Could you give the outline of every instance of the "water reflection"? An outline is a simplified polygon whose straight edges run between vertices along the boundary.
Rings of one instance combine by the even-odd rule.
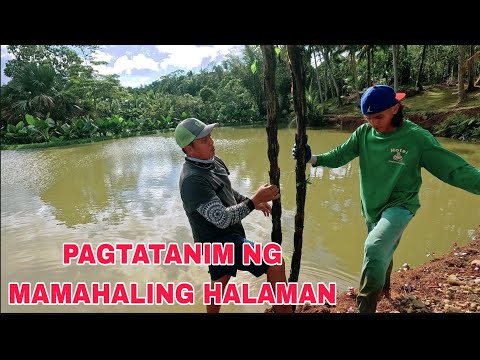
[[[201,300],[202,283],[210,281],[205,267],[197,265],[145,266],[62,266],[62,243],[69,242],[98,244],[102,242],[192,242],[191,231],[178,194],[178,179],[184,155],[174,142],[171,132],[162,135],[133,138],[62,148],[20,151],[1,151],[2,312],[205,312]],[[366,231],[359,204],[358,161],[354,161],[337,169],[307,167],[311,182],[307,189],[303,252],[299,281],[322,282],[336,282],[339,289],[357,285]],[[197,301],[195,305],[107,306],[8,306],[7,283],[14,282],[120,282],[145,284],[149,282],[189,282],[195,286]],[[428,260],[427,254],[441,254],[449,250],[454,240],[461,244],[468,241],[468,234],[478,223],[480,212],[478,197],[443,183],[425,171],[420,196],[422,207],[405,232],[395,258],[396,264],[407,262],[414,266]],[[231,172],[232,185],[240,192],[249,195],[268,180],[267,138],[264,128],[248,129],[216,128],[213,134],[218,155],[224,159]],[[279,129],[278,136],[280,146],[279,163],[281,171],[283,249],[289,271],[293,246],[295,203],[295,163],[290,156],[295,132],[290,129]],[[309,130],[309,141],[315,153],[327,151],[347,139],[349,132]],[[270,241],[271,220],[255,211],[243,221],[249,239],[265,243]],[[480,145],[441,139],[445,146],[457,152],[476,166],[480,166]],[[262,312],[266,306],[223,306],[223,312]],[[265,278],[257,279],[246,273],[240,273],[234,282],[250,282],[253,290],[258,289]]]

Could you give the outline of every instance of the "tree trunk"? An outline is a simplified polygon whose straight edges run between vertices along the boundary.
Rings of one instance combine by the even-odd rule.
[[[304,72],[302,54],[302,47],[297,45],[288,45],[287,48],[291,75],[294,106],[297,122],[297,132],[295,135],[295,142],[298,152],[296,167],[296,203],[297,209],[295,217],[294,248],[293,252],[289,282],[297,282],[300,269],[302,251],[304,220],[304,213],[306,194],[306,187],[307,183],[305,173],[306,168],[305,155],[305,146],[308,140],[306,133],[307,118],[306,117],[306,103],[304,85]]]
[[[279,146],[277,132],[278,134],[278,102],[276,92],[275,76],[276,74],[276,59],[274,45],[260,45],[263,55],[264,77],[264,85],[267,104],[267,126],[266,128],[268,140],[268,156],[270,164],[270,183],[276,185],[280,188],[280,169],[278,165],[278,160]],[[272,224],[271,241],[280,244],[282,243],[281,218],[282,211],[281,202],[281,198],[273,200],[272,211]]]
[[[458,49],[459,53],[458,58],[458,104],[460,104],[466,101],[466,95],[464,81],[464,62],[465,46],[463,45],[458,45]]]
[[[329,84],[328,85],[329,79],[327,67],[328,66],[324,66],[324,75],[325,91],[325,102],[328,98],[328,90],[330,93],[330,98],[334,98],[333,90]]]
[[[467,89],[468,91],[472,91],[475,89],[474,62],[475,61],[471,61],[469,62],[468,63],[468,82]],[[474,45],[470,45],[470,54],[469,59],[471,59],[474,55],[474,50],[475,46]]]
[[[317,62],[316,53],[317,52],[313,51],[314,60],[315,64],[315,70],[317,81],[320,97],[320,103],[323,103],[323,99],[321,86],[320,77],[318,73],[318,67]]]
[[[355,94],[356,104],[358,108],[360,105],[360,99],[358,86],[357,71],[357,66],[355,53],[355,49],[351,49],[350,52],[352,70],[354,83]]]
[[[371,45],[368,45],[367,54],[367,88],[368,88],[373,85],[372,82],[372,56],[370,50],[371,49]]]
[[[475,61],[479,59],[480,57],[480,51],[476,51],[478,52],[472,54],[472,50],[473,52],[475,50],[471,48],[471,55],[466,61],[466,65],[468,66],[469,70],[469,76],[475,76],[474,71],[475,73],[474,67],[475,69],[474,65]],[[474,87],[480,85],[480,75],[475,82],[475,80],[473,80],[473,85]],[[470,78],[468,87],[470,88]],[[470,68],[471,66],[472,70],[470,72]]]
[[[396,92],[398,91],[399,82],[398,79],[398,73],[399,73],[398,69],[399,45],[392,45],[393,65],[394,85],[393,87]]]
[[[328,70],[329,75],[330,73],[330,78],[332,82],[335,89],[337,101],[337,108],[340,108],[342,104],[341,101],[340,93],[337,82],[335,80],[332,67],[329,58],[328,54],[329,50],[322,47],[322,53],[325,60],[325,64]]]
[[[419,68],[415,85],[416,90],[419,91],[423,91],[423,87],[421,81],[422,74],[423,70],[424,62],[426,54],[427,45],[424,45],[423,47],[420,64]]]

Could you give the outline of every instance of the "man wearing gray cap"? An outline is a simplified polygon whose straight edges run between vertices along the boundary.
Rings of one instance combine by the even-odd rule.
[[[268,202],[280,198],[280,191],[276,185],[266,184],[258,188],[254,195],[249,198],[239,193],[232,188],[229,178],[229,171],[223,160],[216,156],[214,144],[211,133],[217,123],[207,125],[196,118],[187,118],[178,124],[175,130],[175,140],[186,155],[179,181],[179,185],[183,206],[191,226],[194,242],[207,243],[217,242],[224,243],[234,243],[235,260],[233,265],[209,265],[209,272],[212,284],[220,282],[223,290],[232,276],[236,276],[237,270],[248,271],[258,278],[265,273],[274,290],[277,282],[286,282],[285,265],[283,258],[281,265],[269,265],[264,262],[259,265],[254,264],[242,265],[243,243],[255,244],[247,239],[241,221],[255,209],[262,211],[268,217],[272,209]],[[292,313],[292,305],[274,305],[275,312]],[[206,305],[207,313],[219,313],[221,305],[211,303]]]

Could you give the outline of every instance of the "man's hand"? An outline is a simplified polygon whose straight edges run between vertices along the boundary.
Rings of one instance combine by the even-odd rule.
[[[255,206],[256,209],[259,204],[269,202],[269,201],[278,199],[280,196],[280,192],[279,188],[275,185],[269,184],[267,183],[258,188],[256,192],[251,198],[251,199]]]
[[[317,161],[317,156],[313,155],[312,154],[311,147],[307,144],[305,144],[305,162],[307,163],[311,163],[314,167]],[[296,161],[298,154],[298,148],[297,150],[296,145],[295,143],[292,149],[292,156]]]
[[[263,212],[264,216],[269,217],[269,216],[271,212],[271,207],[269,203],[261,203],[257,205],[255,209]]]
[[[307,162],[308,163],[312,156],[312,154],[311,147],[307,144],[305,144],[305,162]],[[297,159],[298,151],[298,150],[295,143],[292,149],[292,156],[295,160]]]

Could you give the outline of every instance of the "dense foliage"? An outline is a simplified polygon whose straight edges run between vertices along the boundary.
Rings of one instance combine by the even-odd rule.
[[[149,85],[138,88],[123,88],[117,75],[100,75],[93,67],[92,54],[99,46],[21,45],[10,45],[7,50],[15,57],[7,62],[4,74],[12,79],[1,87],[1,105],[0,138],[2,145],[53,142],[114,136],[126,136],[173,128],[179,120],[186,117],[197,117],[206,122],[218,122],[224,125],[262,123],[266,121],[266,102],[263,79],[262,55],[259,46],[245,46],[242,57],[229,56],[220,64],[213,64],[197,73],[177,71],[161,77]],[[317,45],[304,47],[305,84],[309,124],[323,125],[324,115],[358,99],[358,94],[372,83],[394,84],[394,77],[401,88],[411,88],[420,80],[423,85],[446,82],[456,78],[458,66],[458,50],[456,45],[431,45],[424,51],[424,45],[398,46],[399,65],[396,74],[392,66],[392,46],[354,45]],[[294,118],[289,70],[285,46],[278,46],[276,78],[279,106],[280,121],[289,122]],[[473,71],[477,74],[480,68],[478,60]],[[479,50],[472,46],[469,53]]]

